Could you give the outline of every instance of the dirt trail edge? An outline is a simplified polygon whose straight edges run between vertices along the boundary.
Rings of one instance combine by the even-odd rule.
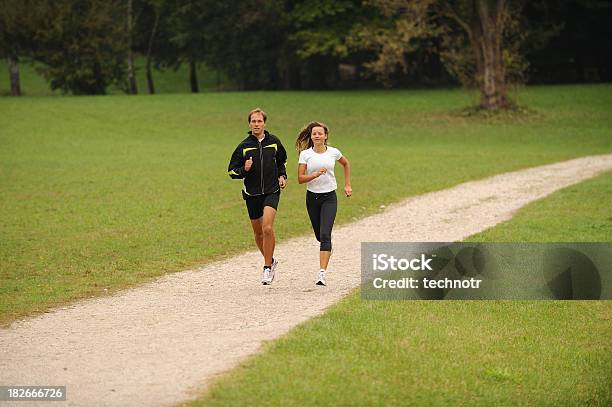
[[[253,251],[197,269],[168,275],[153,282],[107,297],[84,300],[39,316],[17,321],[7,328],[0,329],[0,385],[67,385],[67,401],[61,405],[162,406],[189,400],[215,376],[233,367],[258,350],[263,341],[277,338],[298,324],[322,312],[360,283],[360,241],[457,241],[509,219],[518,208],[564,187],[593,177],[599,173],[612,169],[612,154],[589,157],[508,173],[411,198],[389,207],[383,212],[334,230],[334,251],[326,287],[314,286],[318,263],[318,245],[311,235],[288,240],[277,245],[276,254],[280,262],[276,281],[270,287],[259,284],[261,256]]]

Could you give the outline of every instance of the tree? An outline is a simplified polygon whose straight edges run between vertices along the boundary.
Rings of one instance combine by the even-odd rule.
[[[288,46],[287,10],[292,2],[288,0],[231,0],[222,2],[212,1],[200,18],[198,23],[200,39],[204,44],[201,60],[209,67],[223,71],[236,82],[240,89],[278,89],[287,84],[287,76],[291,69],[290,62],[294,56]],[[185,42],[177,36],[173,39],[178,43]]]
[[[52,88],[76,94],[104,94],[111,83],[125,90],[126,86],[125,75],[126,71],[127,47],[125,28],[120,22],[124,21],[125,11],[122,0],[38,0],[29,13],[34,16],[35,26],[29,28],[36,44],[33,53],[33,58],[44,65],[37,69],[49,80]]]
[[[365,49],[374,53],[374,58],[364,63],[364,67],[382,83],[386,86],[391,86],[391,74],[400,71],[405,74],[410,67],[409,55],[413,53],[424,46],[422,40],[439,35],[440,31],[430,20],[429,11],[434,0],[371,0],[366,3],[379,10],[379,18],[371,19],[364,23],[355,25],[347,39],[346,43],[351,48]]]
[[[197,66],[206,59],[210,45],[212,29],[220,29],[219,25],[225,21],[215,19],[217,11],[225,6],[220,2],[209,0],[185,0],[172,3],[169,18],[169,24],[172,35],[169,40],[176,50],[176,54],[169,54],[171,63],[179,64],[183,62],[187,63],[189,67],[189,82],[192,93],[199,93],[199,83],[197,75]],[[231,24],[226,24],[220,31],[227,31]],[[171,61],[177,57],[176,62]]]
[[[133,51],[133,40],[132,42],[133,34],[133,0],[127,0],[126,26],[127,46],[127,66],[128,88],[128,94],[137,94],[138,92],[136,80],[135,75],[134,60]]]
[[[6,57],[9,74],[9,78],[12,96],[21,96],[21,87],[19,69],[19,63],[21,59],[29,54],[32,44],[27,29],[29,14],[28,10],[31,5],[31,1],[17,0],[0,0],[0,56]]]
[[[152,16],[152,23],[150,28],[148,31],[146,51],[145,57],[146,61],[145,66],[148,90],[150,94],[155,94],[155,89],[152,71],[153,54],[154,44],[158,31],[162,14],[166,13],[165,7],[167,3],[163,0],[150,0],[150,8]]]
[[[448,69],[459,78],[464,85],[477,86],[480,92],[480,107],[487,110],[508,109],[512,104],[507,95],[507,85],[512,82],[521,84],[524,80],[523,74],[527,68],[527,63],[521,51],[521,44],[524,38],[520,30],[520,17],[523,4],[519,1],[505,0],[461,0],[457,1],[438,1],[434,9],[441,25],[445,22],[452,22],[460,30],[448,29],[444,32],[442,57]]]
[[[363,26],[357,26],[347,41],[349,45],[375,51],[377,57],[364,65],[382,82],[388,84],[390,74],[400,69],[406,72],[408,67],[407,56],[424,47],[435,47],[448,71],[468,87],[476,87],[481,91],[480,107],[484,109],[503,109],[512,106],[507,94],[507,84],[512,83],[523,83],[527,63],[521,47],[525,37],[520,24],[523,1],[517,0],[371,0],[367,2],[378,8],[384,18],[372,21]]]
[[[336,87],[338,81],[340,63],[351,65],[358,65],[363,61],[362,48],[348,46],[347,39],[355,27],[359,27],[379,19],[378,10],[361,0],[340,0],[332,2],[321,0],[301,0],[292,2],[292,6],[288,11],[288,20],[289,41],[286,46],[290,50],[287,54],[295,57],[294,63],[300,67],[301,84],[306,88],[316,87],[321,88],[331,88]]]
[[[612,2],[603,0],[540,0],[526,3],[523,13],[526,17],[528,33],[526,53],[529,61],[529,80],[538,83],[612,82],[612,42],[608,39],[612,38]]]
[[[141,52],[145,57],[145,72],[147,80],[147,87],[150,94],[156,93],[152,67],[177,68],[180,66],[180,55],[176,45],[170,41],[171,37],[175,35],[174,28],[170,26],[170,17],[174,8],[176,7],[176,0],[138,0],[133,4],[136,11],[135,18],[137,22],[134,26],[132,48],[136,51]]]

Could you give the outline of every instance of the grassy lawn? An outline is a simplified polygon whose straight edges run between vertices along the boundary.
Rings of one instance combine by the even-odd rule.
[[[612,356],[610,339],[612,335],[612,302],[605,301],[365,301],[355,292],[331,308],[323,315],[300,325],[282,338],[265,346],[265,351],[219,379],[204,397],[190,405],[201,406],[277,405],[282,406],[334,405],[349,406],[417,405],[422,406],[512,406],[523,405],[546,406],[609,406],[612,401]],[[512,220],[467,239],[473,241],[612,241],[612,209],[608,201],[612,195],[612,172],[578,185],[567,188],[521,209]]]
[[[354,197],[343,202],[337,220],[340,224],[378,211],[381,204],[499,173],[585,155],[612,152],[612,85],[526,88],[519,99],[534,111],[528,116],[510,115],[487,119],[460,116],[452,112],[471,103],[473,97],[459,90],[342,92],[259,92],[137,96],[0,98],[0,260],[0,324],[78,298],[109,293],[166,273],[202,264],[254,247],[239,182],[230,180],[226,173],[228,156],[247,131],[246,112],[258,105],[269,112],[268,129],[280,136],[289,152],[289,185],[281,200],[276,226],[278,240],[310,232],[303,202],[305,190],[296,181],[297,155],[291,146],[300,127],[309,120],[324,120],[331,128],[331,140],[352,162]]]
[[[607,174],[579,184],[565,188],[562,193],[558,193],[529,207],[529,210],[521,210],[513,217],[513,221],[505,223],[485,232],[470,237],[467,241],[500,242],[506,242],[519,240],[525,242],[612,242],[612,174]],[[545,233],[541,232],[544,227]]]

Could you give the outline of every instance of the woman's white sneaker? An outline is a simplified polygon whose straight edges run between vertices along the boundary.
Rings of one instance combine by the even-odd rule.
[[[326,285],[325,278],[325,270],[320,270],[318,276],[318,278],[316,282],[316,285],[320,285],[324,286]]]

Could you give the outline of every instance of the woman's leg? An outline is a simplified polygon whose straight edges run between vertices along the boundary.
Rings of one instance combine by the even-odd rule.
[[[316,195],[307,191],[306,198],[306,204],[308,213],[310,220],[316,238],[320,243],[320,212],[321,208],[320,203],[316,198]]]
[[[331,256],[331,251],[320,251],[320,269],[324,270],[328,270],[327,269]]]
[[[335,192],[333,192],[321,202],[320,219],[320,240],[321,244],[320,247],[320,265],[321,269],[326,270],[328,266],[331,255],[332,246],[331,239],[332,230],[337,210],[337,197]]]

